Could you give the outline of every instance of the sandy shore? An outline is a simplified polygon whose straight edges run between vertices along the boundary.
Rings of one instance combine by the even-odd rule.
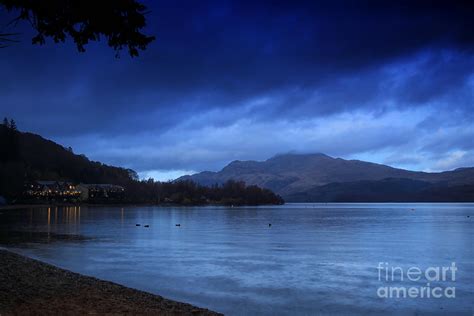
[[[164,315],[220,315],[211,311],[187,304],[169,300],[159,296],[125,287],[117,284],[85,276],[62,269],[4,250],[0,250],[0,315],[65,315],[102,314],[115,315],[119,314]]]

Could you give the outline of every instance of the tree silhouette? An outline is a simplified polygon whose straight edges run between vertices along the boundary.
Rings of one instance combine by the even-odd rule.
[[[156,37],[143,34],[140,30],[146,26],[145,14],[147,13],[145,6],[134,0],[44,0],[40,1],[34,0],[0,0],[0,5],[10,12],[18,12],[18,15],[10,24],[23,20],[28,21],[37,32],[32,40],[32,44],[44,44],[47,37],[52,38],[55,43],[64,42],[67,37],[71,37],[80,52],[84,52],[86,44],[90,41],[98,41],[101,37],[105,37],[109,46],[115,50],[117,57],[120,50],[126,48],[132,57],[138,56],[138,50],[144,50]],[[0,34],[0,48],[5,46],[14,41],[11,37],[15,34],[5,34]]]
[[[9,128],[13,131],[17,131],[17,127],[16,123],[12,118],[10,121]]]

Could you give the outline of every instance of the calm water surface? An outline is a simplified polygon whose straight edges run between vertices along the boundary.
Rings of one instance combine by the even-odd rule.
[[[70,270],[108,280],[222,312],[229,315],[311,315],[321,313],[356,314],[383,313],[418,314],[461,314],[472,315],[474,298],[474,204],[288,204],[284,206],[236,208],[214,207],[185,208],[173,207],[98,207],[40,208],[17,210],[0,210],[0,231],[5,246],[18,252]],[[456,279],[430,283],[431,287],[455,287],[456,298],[379,298],[376,291],[381,287],[426,287],[427,279],[418,281],[400,280],[398,273],[393,281],[379,278],[379,262],[404,269],[412,267],[426,268],[450,266],[453,261],[457,266]],[[62,235],[80,235],[85,238],[60,238]],[[18,232],[43,232],[24,236]]]

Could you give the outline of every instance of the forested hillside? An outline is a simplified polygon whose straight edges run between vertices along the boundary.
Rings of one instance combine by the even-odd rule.
[[[140,181],[136,172],[132,170],[108,165],[88,159],[85,155],[76,155],[71,148],[65,148],[60,145],[35,134],[19,132],[13,120],[9,121],[5,119],[0,126],[0,196],[4,196],[10,200],[21,200],[24,184],[29,181],[47,180],[70,181],[76,183],[106,183],[124,186],[125,190],[123,202],[134,203],[172,203],[189,205],[214,203],[239,205],[280,204],[284,201],[268,189],[262,189],[256,186],[246,186],[243,182],[229,181],[219,186],[205,187],[190,181],[168,182],[164,183],[155,181],[152,179]]]

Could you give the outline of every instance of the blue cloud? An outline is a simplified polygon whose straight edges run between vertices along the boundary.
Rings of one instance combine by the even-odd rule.
[[[349,158],[359,158],[422,170],[460,167],[473,162],[466,157],[473,156],[474,56],[474,23],[463,4],[456,6],[441,2],[414,1],[402,10],[395,4],[372,2],[349,3],[336,1],[331,3],[307,2],[270,4],[232,1],[166,2],[146,2],[150,10],[148,31],[158,38],[138,59],[113,59],[113,53],[102,43],[88,45],[86,54],[77,53],[73,44],[33,46],[28,42],[32,33],[27,26],[20,26],[23,42],[0,52],[0,65],[4,79],[0,88],[0,115],[14,117],[21,129],[36,132],[66,145],[95,159],[136,169],[144,176],[152,175],[165,178],[180,172],[219,169],[233,159],[265,159],[277,153],[290,151],[309,152],[316,151]]]

